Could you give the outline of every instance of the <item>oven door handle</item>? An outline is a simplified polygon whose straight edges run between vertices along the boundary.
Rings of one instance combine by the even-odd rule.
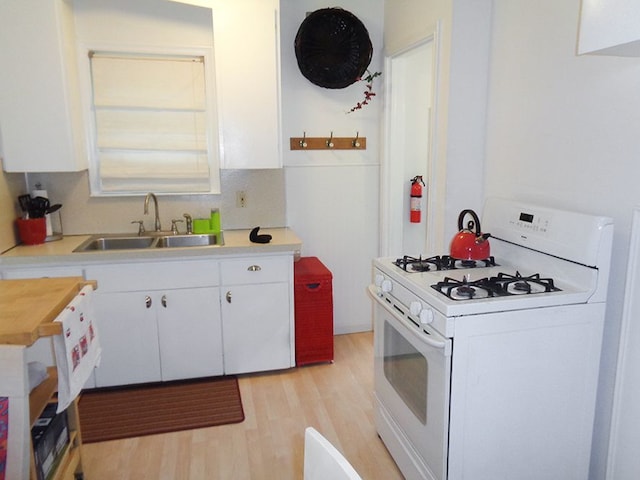
[[[388,306],[377,293],[377,288],[373,285],[368,285],[368,293],[384,310],[390,314],[406,327],[416,339],[433,347],[444,350],[444,355],[447,356],[451,355],[450,341],[446,340],[437,340],[418,334],[415,330],[415,325],[411,324],[408,320]],[[431,335],[435,335],[430,333],[429,333]]]

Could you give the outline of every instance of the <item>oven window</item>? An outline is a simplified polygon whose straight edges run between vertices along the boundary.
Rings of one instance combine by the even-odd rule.
[[[426,358],[391,325],[385,321],[384,328],[384,375],[407,406],[422,423],[426,426],[428,365]]]

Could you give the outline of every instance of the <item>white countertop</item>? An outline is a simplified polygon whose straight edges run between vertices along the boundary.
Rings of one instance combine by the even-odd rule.
[[[180,257],[190,257],[220,255],[243,255],[291,252],[298,257],[302,245],[301,241],[290,228],[261,228],[259,234],[272,234],[272,241],[267,244],[259,244],[250,242],[249,237],[250,229],[232,230],[223,231],[224,245],[220,246],[187,247],[175,248],[157,248],[126,250],[76,252],[72,251],[92,235],[75,235],[65,236],[60,240],[45,243],[38,245],[19,245],[0,255],[0,266],[11,266],[43,264],[63,262],[67,263],[108,262],[114,260],[123,260],[166,259]]]

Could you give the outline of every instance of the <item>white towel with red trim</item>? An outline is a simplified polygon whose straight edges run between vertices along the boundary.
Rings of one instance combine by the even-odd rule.
[[[95,316],[92,298],[93,290],[92,286],[85,286],[58,316],[54,321],[62,323],[62,335],[54,336],[54,346],[58,375],[58,412],[64,411],[80,392],[92,373],[94,368],[100,364],[101,349],[96,326]]]

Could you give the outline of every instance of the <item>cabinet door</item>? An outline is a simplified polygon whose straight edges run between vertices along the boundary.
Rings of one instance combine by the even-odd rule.
[[[231,374],[288,368],[292,366],[289,288],[288,283],[274,283],[270,284],[242,285],[223,288],[222,309],[224,357],[224,369],[226,374]]]
[[[161,379],[155,299],[141,292],[125,293],[111,293],[101,294],[97,291],[94,296],[99,336],[102,348],[102,356],[100,365],[95,372],[96,386],[100,387],[159,381]]]
[[[275,0],[235,0],[231,2],[221,2],[213,11],[218,106],[221,123],[223,147],[222,168],[232,169],[280,168],[282,163],[280,148],[280,91],[278,30],[277,26],[279,2]],[[260,72],[257,76],[246,72]]]
[[[578,54],[592,53],[596,54],[607,55],[636,57],[640,56],[640,6],[637,1],[623,0],[591,1],[583,0],[580,15],[580,23],[578,45]]]
[[[219,288],[203,288],[170,290],[155,295],[158,324],[162,379],[164,381],[189,378],[222,375],[223,371],[219,297]]]
[[[86,150],[84,142],[84,126],[81,115],[75,48],[75,34],[72,2],[65,0],[5,0],[0,3],[0,26],[4,38],[12,44],[5,43],[0,50],[0,62],[5,72],[0,78],[0,122],[4,170],[11,172],[79,171],[86,168]]]

